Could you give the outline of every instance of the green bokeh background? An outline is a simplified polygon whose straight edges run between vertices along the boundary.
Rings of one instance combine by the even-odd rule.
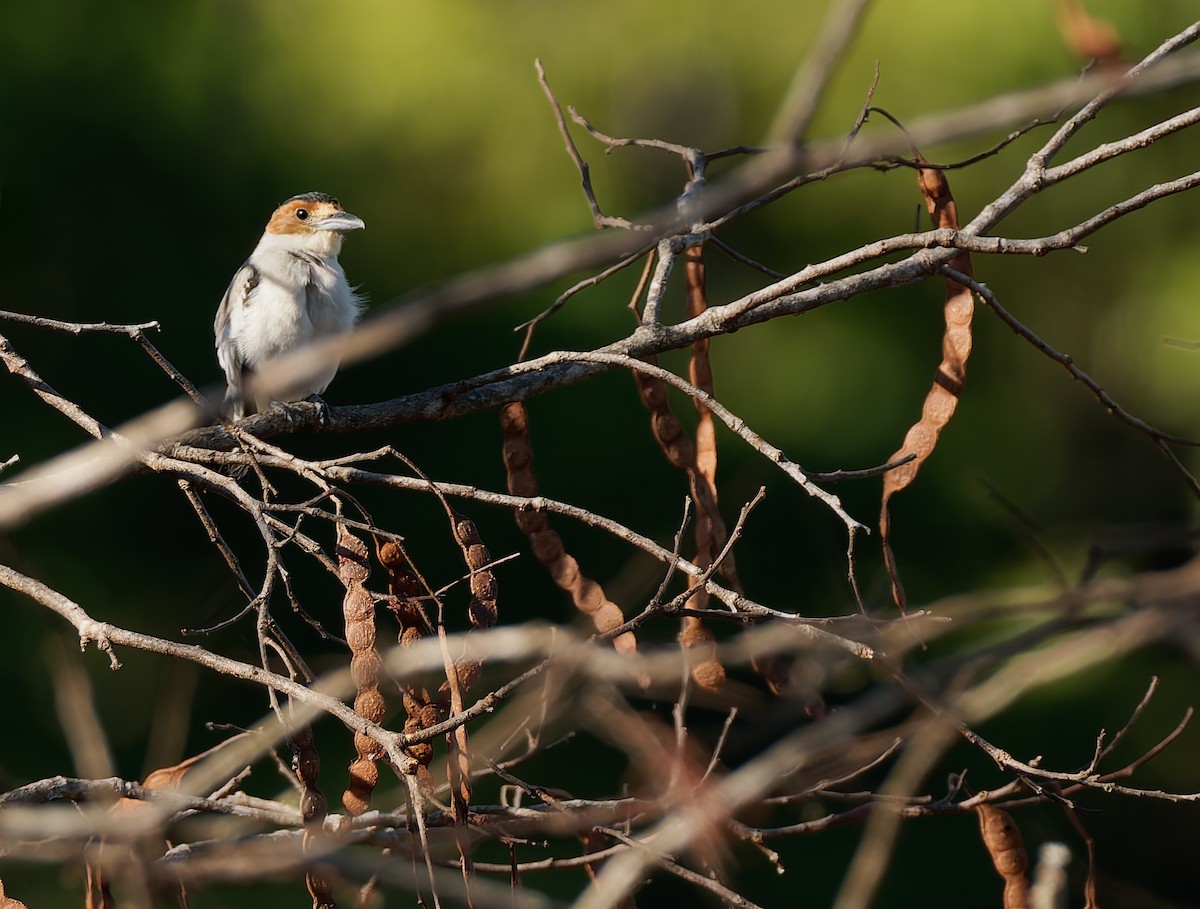
[[[349,239],[341,261],[377,307],[415,287],[591,229],[587,209],[532,69],[540,57],[559,96],[611,135],[658,137],[711,149],[759,141],[824,12],[824,2],[579,3],[544,0],[421,3],[210,0],[152,3],[49,0],[0,8],[0,307],[75,321],[161,321],[158,347],[198,384],[218,382],[210,330],[216,302],[279,200],[312,189],[334,193],[369,226]],[[899,556],[911,597],[922,604],[963,592],[1055,580],[997,494],[1021,510],[1072,579],[1098,540],[1144,540],[1191,525],[1195,500],[1147,440],[1111,418],[1061,370],[980,311],[966,395],[935,456],[893,508]],[[917,414],[940,350],[941,288],[932,284],[864,297],[718,339],[712,349],[719,398],[753,427],[811,470],[863,467],[885,461]],[[1187,194],[1153,205],[1088,239],[1089,254],[976,260],[976,272],[1014,313],[1077,362],[1138,416],[1181,435],[1200,436],[1194,402],[1200,355],[1162,343],[1165,337],[1199,339],[1195,199]],[[95,617],[165,636],[219,619],[240,606],[237,592],[186,504],[167,480],[141,477],[59,509],[0,539],[0,558],[79,601]],[[904,119],[1074,74],[1080,63],[1062,46],[1048,0],[990,3],[876,3],[836,76],[811,132],[836,137],[852,123],[879,61],[877,103]],[[628,377],[612,375],[529,403],[543,491],[607,514],[667,543],[679,518],[685,485],[659,455]],[[762,484],[769,490],[739,549],[741,570],[757,600],[814,614],[847,612],[841,529],[825,511],[725,434],[720,489],[730,514]],[[212,745],[202,720],[253,723],[265,709],[259,694],[131,652],[115,675],[94,652],[84,657],[122,776]],[[1198,681],[1187,653],[1159,648],[1022,701],[987,731],[1015,755],[1052,754],[1064,770],[1087,762],[1096,730],[1119,726],[1151,674],[1163,676],[1162,694],[1133,737],[1143,747],[1172,726]],[[913,226],[918,197],[910,171],[859,172],[808,188],[733,226],[723,237],[743,252],[784,272]],[[4,590],[2,788],[74,769],[53,709],[52,667],[71,653],[63,622]],[[390,355],[345,369],[327,395],[332,403],[378,401],[508,364],[519,347],[511,328],[543,309],[569,282],[454,319]],[[1200,904],[1188,847],[1200,827],[1195,807],[1092,800],[1109,905]],[[5,324],[2,330],[48,382],[110,426],[175,396],[170,380],[121,337],[70,337]],[[998,904],[999,888],[967,819],[910,823],[880,906]],[[1146,187],[1195,169],[1195,137],[1186,132],[1045,193],[1002,226],[1011,237],[1050,234]],[[504,488],[494,413],[442,425],[414,425],[354,442],[357,448],[391,442],[440,479]],[[828,904],[861,830],[856,827],[784,845],[785,877],[748,852],[733,859],[748,896],[768,905]],[[679,164],[659,152],[624,149],[611,156],[577,135],[606,212],[631,216],[671,200],[683,184]],[[577,298],[538,333],[535,350],[594,347],[627,333],[631,272]],[[13,381],[0,381],[0,461],[17,452],[28,466],[83,441],[80,432]],[[657,583],[653,565],[611,542],[559,521],[568,546],[618,601],[633,609]],[[435,505],[415,498],[373,495],[374,516],[409,537],[427,572],[449,581],[460,569]],[[1142,4],[1095,0],[1088,8],[1116,24],[1133,59],[1189,24],[1195,8],[1182,0]],[[572,620],[570,607],[527,556],[500,572],[502,621]],[[1115,105],[1067,148],[1076,153],[1196,105],[1195,87]],[[960,210],[967,218],[1014,180],[1043,131],[951,178]],[[36,906],[77,900],[77,872],[0,861],[9,892]],[[1192,732],[1134,781],[1149,788],[1199,789]],[[760,278],[712,254],[709,296],[720,303],[753,288]],[[509,515],[471,508],[494,554],[526,551]],[[579,754],[537,766],[538,781],[598,796],[610,788],[578,778]],[[873,540],[866,542],[859,574],[871,606],[887,609],[886,582]],[[337,617],[337,592],[326,577],[294,567],[318,616]],[[1049,807],[1019,816],[1030,843],[1074,834]],[[1181,543],[1114,560],[1108,572],[1174,565],[1187,554]],[[852,513],[869,524],[878,510],[877,480],[838,488]],[[979,788],[1004,782],[975,752],[961,750],[944,769],[972,768]],[[922,151],[933,160],[953,160],[985,149],[1000,136]],[[162,709],[191,717],[174,742],[150,737]],[[253,659],[252,628],[219,635],[212,646]],[[194,905],[250,905],[248,894],[222,888],[196,895]],[[229,512],[219,512],[232,540],[254,559],[254,536]],[[344,451],[346,439],[290,441],[302,452]],[[547,878],[560,897],[578,891],[581,876]],[[191,713],[164,697],[196,686]],[[643,904],[676,892],[657,883]],[[308,653],[320,645],[296,629]]]

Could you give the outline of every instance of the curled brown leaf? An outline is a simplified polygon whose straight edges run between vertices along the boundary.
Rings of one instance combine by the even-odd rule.
[[[1080,0],[1059,0],[1057,7],[1059,29],[1065,43],[1069,48],[1083,58],[1095,60],[1102,65],[1109,66],[1120,63],[1121,41],[1118,31],[1111,23],[1091,17]]]

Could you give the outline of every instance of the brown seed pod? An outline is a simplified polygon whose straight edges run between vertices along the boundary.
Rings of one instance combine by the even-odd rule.
[[[380,657],[375,648],[376,625],[374,600],[364,585],[370,573],[367,546],[340,523],[337,528],[337,548],[339,576],[346,588],[343,605],[346,640],[351,652],[350,671],[357,690],[353,708],[362,717],[376,723],[382,722],[386,706],[379,688]],[[349,815],[357,817],[369,809],[371,796],[378,780],[376,761],[382,757],[380,746],[364,734],[357,733],[354,738],[357,756],[349,766],[349,780],[341,802]]]
[[[911,485],[921,467],[934,451],[940,434],[954,414],[965,380],[966,363],[971,351],[974,301],[971,289],[947,277],[944,308],[945,326],[943,341],[943,358],[924,402],[920,420],[909,429],[902,445],[888,460],[896,460],[911,454],[914,459],[884,474],[880,522],[881,542],[895,602],[902,612],[906,610],[907,600],[890,542],[889,502],[893,495]],[[959,229],[957,208],[944,173],[939,168],[918,168],[918,184],[935,227]],[[968,276],[972,274],[969,254],[962,252],[950,260],[949,267]],[[919,152],[915,158],[920,163],[925,163]]]
[[[432,627],[424,611],[421,598],[423,587],[402,546],[394,540],[381,541],[377,539],[377,558],[387,572],[390,597],[387,604],[396,617],[400,627],[397,639],[401,646],[411,646],[432,632]],[[440,722],[445,716],[444,706],[436,702],[425,688],[405,682],[400,687],[406,718],[403,729],[405,734],[416,734]],[[422,772],[431,763],[434,754],[433,747],[428,741],[406,747],[406,752],[422,765]]]
[[[528,538],[535,557],[550,573],[556,585],[568,593],[577,609],[589,617],[596,631],[603,633],[623,624],[624,618],[621,608],[608,599],[601,585],[583,575],[576,560],[566,552],[562,539],[549,525],[548,517],[541,511],[522,509],[515,514],[518,525]],[[535,498],[539,493],[538,483],[533,468],[533,454],[529,438],[527,413],[521,402],[506,404],[500,413],[504,439],[503,452],[510,494]],[[630,631],[613,638],[612,645],[619,652],[627,653],[636,651],[636,639]]]
[[[986,804],[980,804],[975,808],[979,817],[982,838],[997,871],[1005,881],[1003,904],[1004,909],[1028,909],[1028,881],[1025,875],[1028,868],[1028,858],[1019,829],[1008,813]]]
[[[299,805],[304,828],[302,840],[302,851],[309,852],[314,849],[327,813],[327,802],[319,787],[320,756],[316,749],[311,727],[304,726],[293,731],[290,740],[293,751],[293,768],[301,787]],[[311,869],[305,875],[306,885],[312,898],[314,909],[336,909],[331,882],[319,870]]]

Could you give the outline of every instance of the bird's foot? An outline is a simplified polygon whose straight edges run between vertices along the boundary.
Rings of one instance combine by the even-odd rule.
[[[272,399],[269,404],[269,409],[271,413],[280,415],[290,425],[303,424],[306,420],[307,414],[304,408],[298,407],[293,403],[279,401]]]
[[[332,416],[330,407],[320,394],[314,393],[304,399],[306,403],[312,403],[317,405],[317,414],[318,424],[323,428],[330,426],[332,422]]]
[[[291,424],[302,424],[310,422],[312,411],[308,405],[316,405],[316,414],[317,424],[323,428],[331,424],[331,415],[329,406],[319,394],[313,394],[300,401],[290,402],[271,401],[270,406],[271,410],[279,413]]]

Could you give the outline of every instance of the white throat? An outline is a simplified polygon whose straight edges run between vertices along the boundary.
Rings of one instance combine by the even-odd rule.
[[[265,232],[259,242],[259,249],[274,249],[306,254],[324,259],[336,259],[341,249],[343,237],[340,232],[328,230],[319,230],[311,233],[296,233],[282,234],[271,232]]]

